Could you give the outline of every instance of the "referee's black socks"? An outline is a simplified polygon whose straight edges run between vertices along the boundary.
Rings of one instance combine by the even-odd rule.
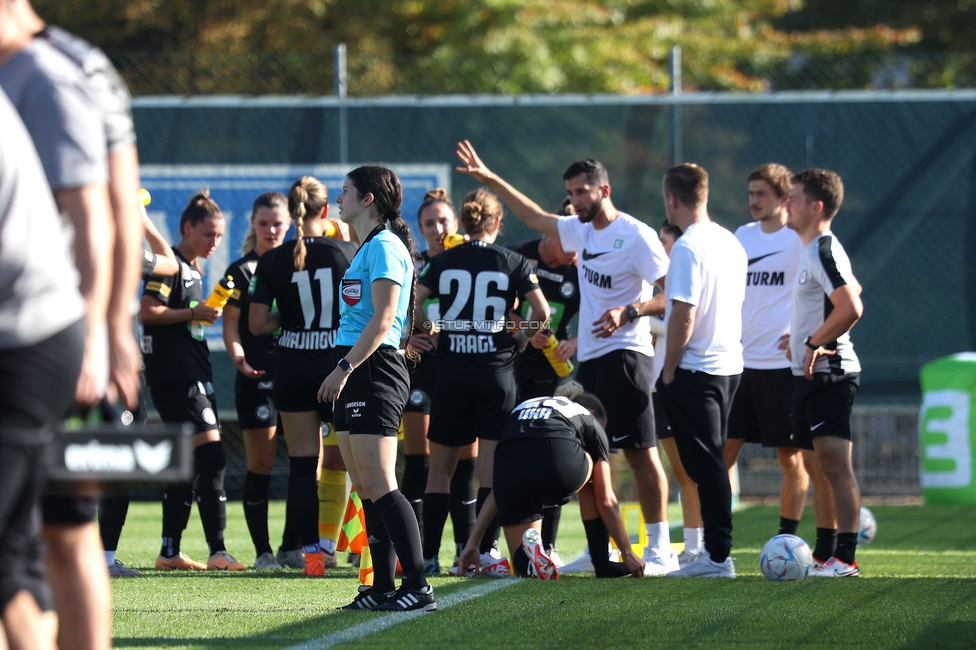
[[[373,502],[385,525],[403,569],[403,584],[408,587],[419,589],[427,585],[424,570],[424,561],[419,529],[410,506],[399,490],[395,489]]]
[[[218,441],[202,444],[194,450],[197,472],[197,500],[205,535],[211,554],[226,550],[224,542],[224,531],[226,527],[226,495],[223,488],[226,460],[222,443]]]
[[[396,556],[390,535],[382,518],[372,500],[363,498],[361,499],[366,526],[366,530],[373,567],[373,588],[384,594],[395,591],[395,576]]]
[[[247,471],[244,482],[243,491],[243,508],[246,522],[257,556],[273,552],[269,542],[268,513],[268,498],[271,476]]]

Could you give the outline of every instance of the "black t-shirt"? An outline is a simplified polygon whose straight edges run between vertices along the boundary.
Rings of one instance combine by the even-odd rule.
[[[356,251],[356,245],[323,237],[305,237],[304,241],[306,249],[305,264],[303,271],[296,271],[294,261],[295,239],[261,256],[249,287],[250,301],[271,306],[274,302],[281,316],[281,332],[277,342],[277,353],[330,354],[334,346],[339,324],[339,285]]]
[[[229,276],[234,283],[234,287],[228,300],[227,304],[240,309],[240,317],[238,323],[238,334],[248,363],[253,369],[269,371],[274,369],[275,335],[256,336],[251,333],[248,325],[250,303],[248,289],[257,267],[260,256],[252,250],[245,256],[231,263],[225,272],[224,277]]]
[[[568,439],[577,441],[593,460],[603,459],[609,462],[609,443],[605,432],[588,409],[564,397],[541,397],[528,400],[518,405],[510,415],[499,443],[521,438],[548,439]]]
[[[505,325],[517,297],[521,298],[539,286],[525,258],[510,250],[476,240],[448,250],[432,258],[419,279],[419,283],[431,290],[438,299],[442,329],[438,342],[438,356],[443,368],[464,372],[505,369],[513,366],[518,347]]]
[[[538,279],[539,286],[550,307],[552,327],[553,332],[557,340],[563,340],[569,337],[568,328],[571,319],[579,312],[580,298],[577,266],[571,265],[550,267],[543,262],[539,253],[540,239],[512,245],[511,249],[525,257]],[[552,374],[552,379],[556,379],[556,375],[542,351],[530,345],[523,351],[520,364],[530,364],[533,368],[546,369]],[[521,315],[526,318],[528,311],[528,304],[520,308]]]
[[[204,324],[200,322],[179,322],[166,325],[144,325],[142,345],[147,385],[155,385],[173,382],[212,382],[212,372],[207,344],[204,337]],[[180,269],[179,273],[167,277],[151,276],[144,287],[143,294],[154,297],[171,309],[188,309],[205,302],[202,277],[195,266],[187,261],[177,249],[173,248]]]

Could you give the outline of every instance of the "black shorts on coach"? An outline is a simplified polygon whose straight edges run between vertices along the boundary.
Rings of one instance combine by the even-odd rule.
[[[613,350],[597,358],[581,362],[576,378],[586,391],[593,393],[602,401],[608,415],[606,433],[611,449],[642,449],[655,447],[657,443],[654,412],[650,389],[654,381],[653,372],[653,358],[633,350]]]
[[[760,443],[764,447],[798,447],[793,429],[792,415],[793,405],[793,377],[790,368],[775,369],[744,369],[734,397],[729,416],[728,439],[743,439],[751,443]]]
[[[530,522],[542,519],[546,512],[568,503],[587,480],[590,464],[586,453],[578,441],[565,438],[513,438],[500,443],[495,450],[493,484],[492,490],[498,510],[497,516],[499,525],[504,526]]]
[[[404,407],[407,401],[409,392],[409,376],[406,357],[394,348],[382,345],[350,374],[334,406],[333,419],[336,431],[347,431],[352,435],[359,434],[389,436],[397,436]],[[336,348],[336,361],[344,357],[351,348],[345,346]]]

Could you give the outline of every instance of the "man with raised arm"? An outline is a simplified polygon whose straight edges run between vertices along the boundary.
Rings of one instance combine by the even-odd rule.
[[[653,285],[662,283],[668,269],[668,258],[654,230],[614,206],[607,171],[599,161],[588,159],[571,164],[562,177],[576,216],[561,217],[548,213],[488,168],[479,157],[469,141],[458,144],[457,154],[463,164],[456,169],[489,186],[525,225],[535,230],[557,238],[566,252],[578,252],[580,297],[581,303],[577,353],[580,364],[576,379],[603,402],[609,415],[607,431],[611,449],[621,449],[633,471],[648,538],[644,553],[645,575],[663,575],[678,568],[677,558],[671,548],[667,518],[668,484],[657,449],[651,393],[653,347],[649,321],[641,317],[663,312],[663,296],[652,300]]]

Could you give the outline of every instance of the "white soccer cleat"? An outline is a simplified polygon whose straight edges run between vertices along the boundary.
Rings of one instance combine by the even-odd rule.
[[[809,572],[809,576],[814,577],[859,577],[859,568],[856,560],[851,564],[847,564],[835,557],[831,557],[828,561],[823,564],[816,566]]]
[[[267,552],[257,556],[254,565],[254,570],[282,570],[283,567],[272,553]]]
[[[522,539],[522,546],[529,559],[529,575],[543,580],[559,580],[559,570],[548,555],[544,551],[539,531],[529,527],[524,533]]]
[[[490,553],[481,554],[481,574],[493,577],[507,577],[511,576],[511,569],[508,557],[496,558]]]
[[[681,552],[678,556],[679,567],[682,568],[689,564],[695,560],[701,555],[702,551],[695,552],[689,551],[686,549]]]
[[[719,563],[714,562],[710,557],[707,552],[703,552],[693,561],[684,567],[672,572],[668,573],[666,577],[679,578],[735,578],[735,568],[731,557],[726,558],[725,562]]]

